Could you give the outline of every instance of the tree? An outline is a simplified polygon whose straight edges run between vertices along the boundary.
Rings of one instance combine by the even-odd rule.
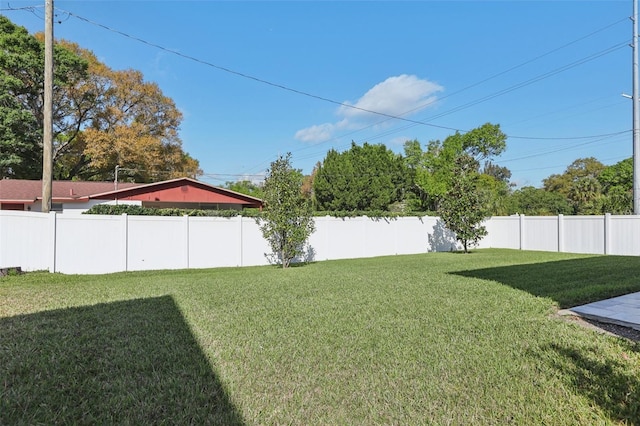
[[[225,183],[224,187],[233,191],[244,194],[261,199],[263,196],[263,186],[254,183],[248,180],[239,180],[241,181],[229,182],[231,181]]]
[[[164,95],[155,83],[145,82],[142,74],[136,70],[113,71],[104,66],[95,69],[101,71],[106,85],[99,97],[90,125],[83,130],[80,138],[85,147],[83,154],[88,160],[87,169],[82,173],[88,178],[100,180],[110,178],[116,165],[120,165],[124,169],[129,170],[129,177],[139,182],[147,182],[184,176],[194,177],[199,173],[198,162],[184,153],[178,131],[182,116],[172,100]]]
[[[339,153],[333,149],[329,151],[318,169],[314,178],[313,191],[319,210],[334,211],[357,211],[388,210],[390,205],[403,199],[407,180],[406,168],[402,157],[387,149],[383,144],[373,145],[365,143],[360,147],[353,142],[351,148],[347,151]]]
[[[573,210],[566,198],[560,194],[547,191],[545,189],[528,186],[519,189],[513,192],[510,197],[510,205],[508,214],[522,214],[534,216],[543,216],[563,214],[571,214]]]
[[[113,180],[116,165],[120,165],[124,178],[141,182],[147,182],[169,178],[187,176],[194,177],[200,173],[198,161],[183,151],[178,131],[182,115],[171,99],[163,95],[158,86],[145,81],[141,73],[134,70],[114,71],[98,60],[93,53],[71,42],[60,40],[54,44],[54,82],[53,141],[54,179]],[[23,28],[0,16],[0,148],[0,177],[36,179],[41,176],[42,168],[43,91],[44,69],[44,46],[42,34],[31,35]]]
[[[580,158],[576,160],[568,166],[564,173],[560,174],[554,174],[543,180],[543,186],[545,190],[559,193],[565,196],[568,196],[574,183],[580,179],[585,177],[598,178],[599,175],[603,170],[605,166],[599,161],[593,157],[586,158]]]
[[[0,15],[0,147],[0,177],[39,179],[42,174],[42,133],[44,118],[43,102],[44,78],[44,43],[28,33],[26,29],[15,25],[7,18]],[[54,106],[53,116],[54,134],[54,145],[57,136],[67,127],[67,114],[73,107],[65,96],[66,89],[85,77],[87,70],[87,64],[84,60],[58,44],[54,48]]]
[[[604,191],[607,192],[610,188],[617,187],[621,187],[622,189],[631,191],[633,187],[633,161],[632,156],[611,166],[607,166],[596,176],[602,185]]]
[[[477,172],[478,164],[474,158],[467,154],[463,154],[456,159],[450,187],[442,201],[439,213],[447,228],[454,232],[458,241],[462,243],[465,253],[468,253],[468,245],[475,245],[483,236],[487,235],[486,228],[481,224],[489,215],[486,206],[486,202],[477,188],[479,173]]]
[[[601,200],[601,209],[602,213],[622,214],[633,214],[633,162],[631,157],[607,167],[598,175],[598,180],[602,186],[602,190],[604,194]]]
[[[414,165],[414,181],[412,187],[416,196],[424,207],[437,211],[444,196],[450,188],[457,162],[460,156],[467,156],[475,160],[477,164],[484,160],[488,160],[502,153],[506,147],[506,135],[500,130],[500,126],[489,123],[485,124],[464,134],[457,132],[453,135],[447,137],[444,141],[434,140],[428,143],[425,151],[420,155],[420,148],[416,141],[410,141],[405,144],[405,154],[409,160],[410,164]]]
[[[605,167],[601,162],[591,156],[587,158],[579,158],[569,165],[563,174],[554,174],[543,180],[543,186],[545,190],[560,194],[566,198],[569,203],[573,206],[573,214],[594,214],[598,213],[599,199],[602,195],[601,185],[598,181],[598,177]]]
[[[591,214],[600,214],[600,205],[599,203],[602,197],[601,185],[595,177],[589,176],[584,177],[581,177],[572,183],[569,192],[568,197],[574,208],[574,214],[578,215]]]
[[[289,153],[284,157],[280,156],[276,161],[272,162],[265,179],[263,199],[265,206],[260,228],[264,237],[268,241],[272,251],[272,257],[286,269],[293,259],[304,254],[305,250],[304,245],[308,238],[315,229],[311,204],[301,196],[302,173],[291,166],[291,154]]]

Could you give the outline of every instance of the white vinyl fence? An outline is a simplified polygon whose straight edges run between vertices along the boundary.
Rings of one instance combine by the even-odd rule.
[[[180,217],[73,215],[49,213],[1,211],[0,216],[0,267],[20,266],[25,271],[44,270],[55,272],[83,274],[141,270],[197,268],[262,265],[269,263],[266,254],[271,252],[254,218]],[[479,246],[488,247],[601,254],[640,255],[640,216],[606,216],[510,217],[494,217],[486,221],[488,233]],[[454,235],[444,227],[442,221],[434,217],[407,217],[387,220],[364,217],[350,218],[316,217],[316,230],[308,242],[306,260],[323,260],[423,253],[434,251],[449,251],[457,247]]]

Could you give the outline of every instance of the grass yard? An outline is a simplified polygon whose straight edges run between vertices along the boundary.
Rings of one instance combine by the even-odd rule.
[[[468,255],[447,253],[322,262],[285,270],[269,267],[130,273],[90,276],[35,273],[0,278],[0,424],[368,424],[640,424],[640,344],[601,334],[552,315],[558,309],[640,290],[640,257],[593,256],[502,250],[480,250]]]

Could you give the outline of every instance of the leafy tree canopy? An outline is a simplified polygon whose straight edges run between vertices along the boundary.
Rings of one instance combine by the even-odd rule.
[[[15,25],[7,18],[0,15],[0,147],[0,177],[7,177],[29,179],[39,179],[42,175],[42,133],[44,118],[43,100],[44,74],[44,46],[42,42],[28,33],[26,29]],[[53,100],[54,107],[53,116],[54,131],[58,134],[67,127],[66,115],[74,107],[64,95],[66,89],[87,76],[87,62],[57,44],[53,53],[55,62]]]
[[[462,243],[465,253],[467,253],[470,245],[476,244],[487,232],[482,223],[489,215],[486,198],[484,199],[482,191],[477,190],[479,177],[477,161],[466,153],[456,158],[451,181],[439,211],[441,217],[447,228],[454,232],[458,240]]]
[[[252,182],[248,180],[242,180],[238,181],[232,182],[229,181],[225,183],[224,187],[233,191],[244,194],[254,197],[259,198],[263,198],[263,185],[259,185]]]
[[[572,207],[563,195],[545,190],[545,189],[526,186],[513,192],[510,198],[511,201],[509,214],[523,214],[533,216],[542,216],[564,214],[572,214]]]
[[[633,159],[631,157],[610,166],[606,166],[598,175],[597,178],[602,185],[605,192],[614,187],[620,187],[625,190],[633,190]]]
[[[602,163],[593,157],[586,158],[579,158],[569,165],[563,174],[554,174],[543,180],[543,186],[547,191],[556,192],[566,196],[568,196],[572,189],[572,187],[579,179],[587,177],[598,178],[599,175],[605,167]]]
[[[410,187],[418,202],[420,210],[437,210],[442,199],[450,188],[457,160],[462,156],[467,156],[473,159],[478,164],[482,161],[489,160],[503,152],[506,147],[506,136],[500,129],[499,125],[488,123],[463,134],[458,132],[448,137],[444,141],[434,140],[428,143],[424,152],[417,141],[407,141],[404,146],[406,162],[412,172],[412,183]],[[498,167],[490,163],[496,173],[511,174],[506,168],[499,170]]]
[[[381,144],[373,145],[365,143],[360,147],[354,143],[348,151],[339,153],[333,149],[329,151],[315,174],[313,185],[313,190],[318,209],[327,211],[342,210],[348,211],[361,210],[388,210],[391,204],[402,200],[407,181],[406,167],[401,156],[394,153]]]
[[[134,70],[115,71],[99,61],[93,53],[73,43],[61,40],[54,45],[54,177],[58,179],[81,179],[98,180],[113,179],[116,165],[120,166],[123,173],[119,178],[145,182],[183,176],[194,176],[200,173],[198,162],[182,150],[178,131],[182,116],[171,99],[163,95],[157,84],[145,82],[141,73]],[[0,171],[3,177],[38,179],[41,175],[42,167],[43,89],[44,51],[42,34],[30,35],[24,28],[16,26],[5,17],[0,16],[0,147]]]
[[[265,179],[263,197],[265,206],[261,221],[261,230],[264,237],[269,243],[272,251],[272,259],[281,264],[283,268],[287,268],[294,259],[305,254],[305,243],[315,228],[312,212],[311,204],[303,198],[301,190],[302,184],[302,173],[291,166],[291,153],[280,157],[272,163]]]

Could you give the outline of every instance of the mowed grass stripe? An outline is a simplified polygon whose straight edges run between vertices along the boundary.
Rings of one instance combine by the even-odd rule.
[[[70,276],[36,273],[3,278],[0,282],[0,423],[76,423],[80,422],[234,424],[594,424],[638,423],[640,416],[640,349],[637,344],[589,331],[552,316],[557,308],[640,290],[640,259],[502,250],[479,250],[471,254],[443,253],[323,262],[283,270],[272,267],[126,273],[95,276]]]

